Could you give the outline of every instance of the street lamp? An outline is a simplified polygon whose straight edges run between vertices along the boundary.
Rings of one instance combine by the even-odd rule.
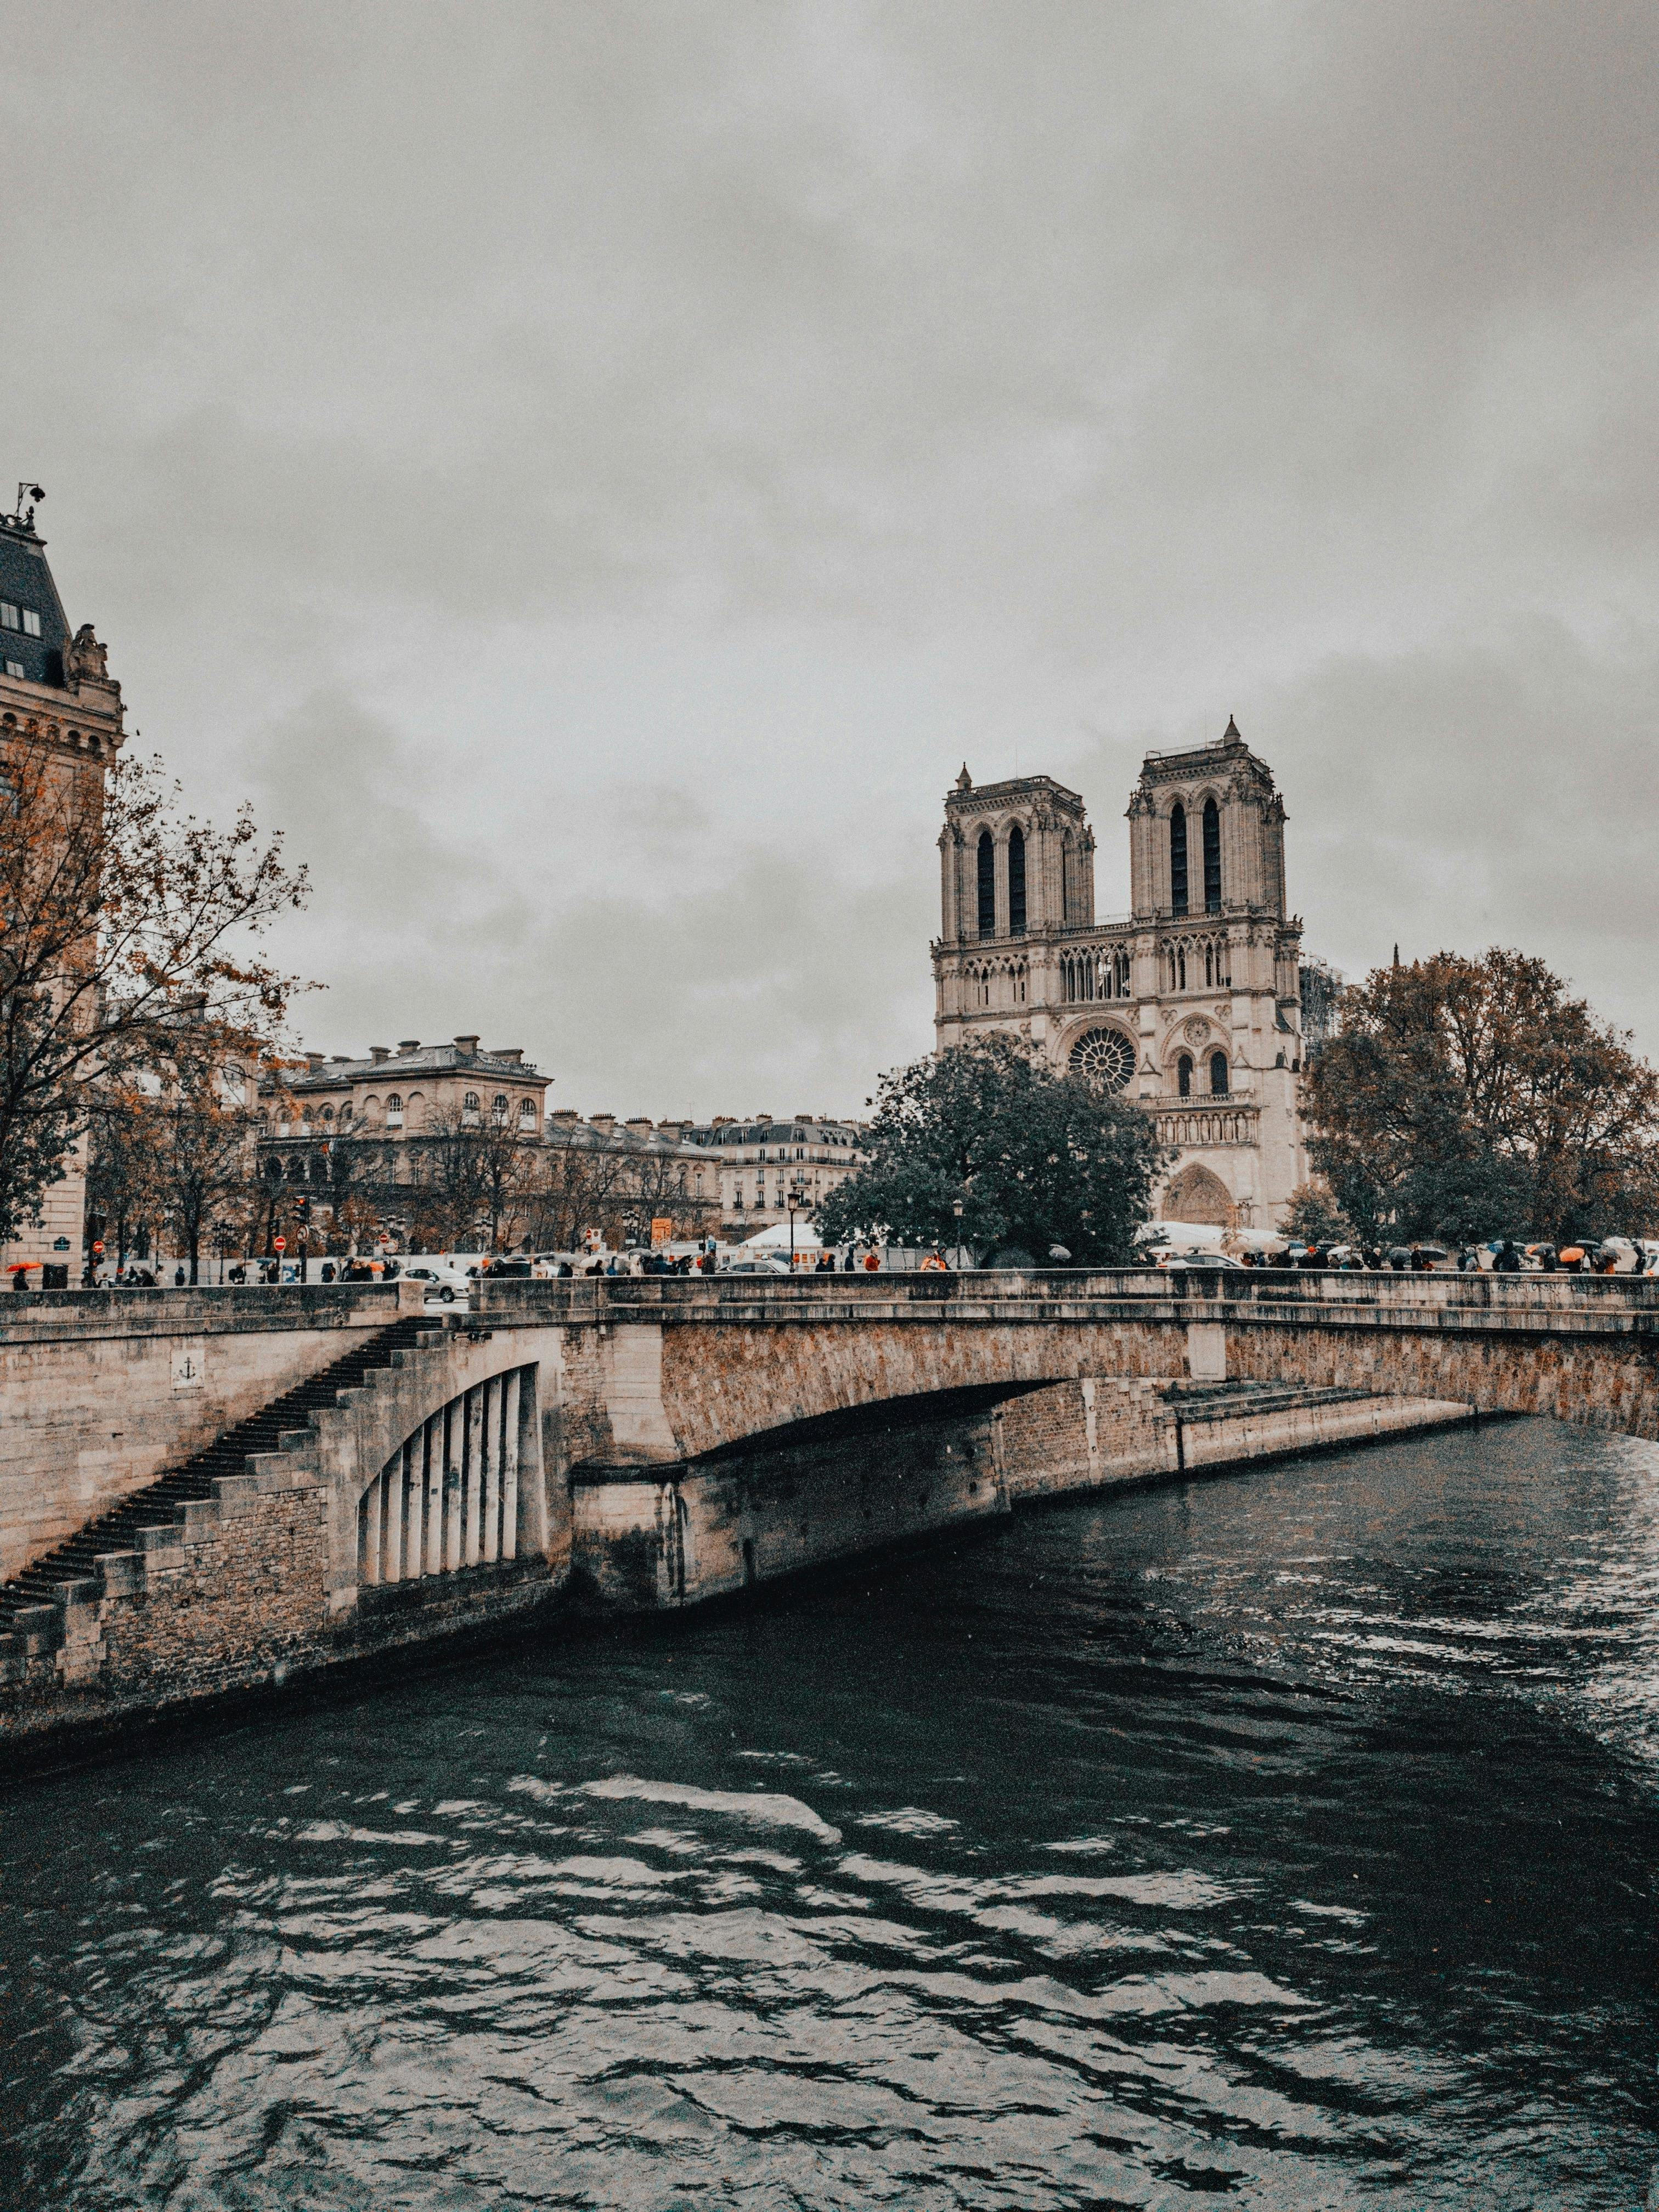
[[[804,1195],[798,1184],[791,1183],[786,1194],[786,1202],[788,1212],[790,1230],[789,1267],[792,1276],[795,1267],[795,1229],[797,1211],[804,1201]]]
[[[952,1201],[952,1209],[956,1227],[955,1258],[957,1267],[961,1268],[963,1250],[961,1225],[964,1212],[965,1203],[963,1197],[958,1194]]]

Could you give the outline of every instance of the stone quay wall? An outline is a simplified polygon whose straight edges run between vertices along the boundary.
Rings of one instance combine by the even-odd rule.
[[[1011,1500],[1017,1504],[1158,1479],[1171,1479],[1468,1422],[1476,1417],[1467,1402],[1310,1391],[1263,1394],[1265,1403],[1242,1390],[1208,1402],[1171,1401],[1153,1382],[1085,1377],[1010,1400],[997,1413],[1000,1457]]]
[[[626,1610],[652,1610],[693,1604],[806,1570],[897,1546],[1010,1510],[996,1415],[989,1412],[953,1419],[902,1417],[877,1429],[754,1446],[690,1466],[578,1477],[574,1492],[575,1595]]]
[[[44,1292],[0,1296],[0,1582],[4,1580],[252,1413],[349,1352],[366,1335],[422,1307],[412,1285],[321,1285],[303,1287]]]

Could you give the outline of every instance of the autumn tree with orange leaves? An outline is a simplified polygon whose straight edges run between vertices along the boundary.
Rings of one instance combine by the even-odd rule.
[[[43,737],[10,735],[0,760],[0,1243],[36,1215],[43,1193],[63,1176],[74,1146],[89,1126],[98,1091],[173,1062],[186,1032],[191,1054],[222,1063],[253,1058],[280,1033],[295,982],[260,956],[258,939],[278,915],[304,903],[307,875],[285,866],[280,836],[263,840],[246,806],[225,832],[181,811],[179,790],[155,760],[80,761]]]

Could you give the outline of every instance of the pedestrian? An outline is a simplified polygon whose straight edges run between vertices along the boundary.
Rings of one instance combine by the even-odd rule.
[[[842,1264],[842,1272],[856,1272],[856,1263],[854,1249],[850,1244]]]
[[[879,1251],[872,1246],[865,1255],[862,1263],[864,1269],[868,1272],[875,1272],[880,1270],[881,1263]]]
[[[1511,1238],[1504,1238],[1493,1258],[1492,1269],[1494,1273],[1518,1273],[1521,1269],[1520,1256]]]

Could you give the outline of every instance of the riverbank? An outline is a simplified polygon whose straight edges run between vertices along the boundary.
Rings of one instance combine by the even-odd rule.
[[[302,1450],[265,1455],[247,1496],[189,1510],[168,1528],[145,1531],[143,1550],[98,1561],[98,1574],[66,1586],[61,1603],[32,1607],[0,1659],[0,1773],[20,1775],[118,1747],[125,1735],[278,1698],[343,1669],[377,1672],[416,1654],[545,1633],[562,1615],[683,1610],[808,1571],[930,1540],[951,1530],[1086,1493],[1174,1482],[1470,1421],[1469,1407],[1334,1389],[1083,1377],[953,1413],[889,1406],[693,1462],[577,1472],[557,1522],[561,1546],[435,1576],[374,1581],[338,1620],[327,1609],[330,1489]]]

